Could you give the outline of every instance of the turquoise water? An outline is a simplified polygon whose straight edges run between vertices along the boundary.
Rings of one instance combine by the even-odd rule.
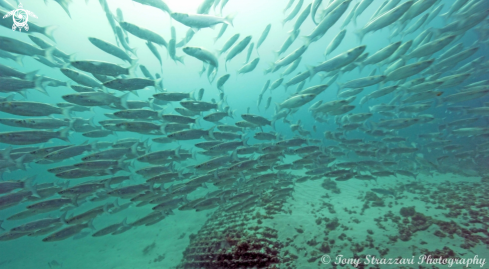
[[[219,58],[218,70],[208,78],[207,71],[200,75],[203,63],[177,46],[175,55],[183,58],[183,63],[173,61],[166,47],[155,45],[162,59],[162,66],[141,38],[126,32],[128,45],[136,53],[126,52],[155,77],[156,72],[162,77],[162,92],[188,93],[205,89],[201,101],[218,104],[218,111],[234,112],[216,123],[203,120],[216,109],[195,112],[197,123],[191,128],[208,132],[195,139],[159,143],[153,139],[168,136],[156,129],[150,136],[142,131],[117,130],[106,136],[88,139],[81,130],[69,129],[69,142],[53,138],[48,142],[19,145],[3,140],[0,146],[3,151],[2,183],[36,176],[33,188],[21,187],[2,193],[0,197],[42,188],[53,182],[59,190],[118,176],[130,176],[129,180],[100,186],[79,196],[75,207],[61,205],[48,212],[30,212],[31,216],[14,220],[8,219],[35,203],[63,197],[57,191],[38,200],[30,195],[12,204],[0,202],[3,233],[0,244],[0,268],[235,268],[225,263],[198,263],[233,253],[231,260],[252,260],[236,268],[329,268],[343,256],[345,268],[352,268],[357,258],[359,268],[402,268],[393,264],[367,264],[368,257],[391,259],[400,257],[408,260],[403,268],[445,268],[449,265],[419,259],[424,255],[434,258],[459,259],[462,264],[475,263],[471,268],[485,267],[489,240],[487,205],[487,118],[488,64],[487,59],[488,3],[475,1],[414,1],[414,6],[433,2],[429,8],[410,20],[395,18],[392,24],[367,33],[360,42],[358,34],[384,2],[392,9],[412,1],[373,1],[356,19],[341,27],[354,8],[369,1],[352,0],[340,18],[316,41],[308,45],[296,69],[283,77],[285,83],[295,76],[358,46],[365,45],[365,51],[351,63],[307,78],[301,88],[296,85],[264,91],[260,105],[258,101],[265,84],[280,79],[287,66],[273,73],[264,72],[273,63],[300,48],[316,26],[309,15],[304,20],[297,38],[283,54],[276,55],[299,17],[311,2],[297,0],[284,12],[288,1],[228,1],[220,13],[222,0],[208,12],[217,17],[235,16],[233,22],[216,42],[222,23],[198,30],[184,46],[204,48]],[[10,59],[0,57],[0,64],[25,73],[37,71],[40,81],[28,76],[25,80],[41,82],[48,94],[28,88],[24,94],[13,94],[13,101],[29,101],[55,105],[66,101],[61,96],[78,93],[72,89],[77,83],[63,74],[59,68],[69,68],[94,77],[70,65],[70,61],[97,60],[128,67],[128,63],[97,48],[87,38],[97,38],[115,45],[119,42],[108,21],[101,1],[68,3],[69,16],[57,1],[23,1],[23,8],[34,13],[38,18],[29,17],[30,30],[19,32],[2,26],[0,35],[34,45],[28,34],[41,38],[69,56],[65,59],[57,58],[61,66],[47,67],[26,54],[20,64]],[[113,16],[122,11],[124,21],[155,32],[169,42],[174,26],[177,45],[191,29],[160,9],[132,1],[110,1],[106,2]],[[109,167],[128,166],[126,170],[99,169],[99,173],[79,178],[64,178],[48,171],[53,168],[82,163],[82,158],[95,152],[115,148],[114,144],[128,138],[139,140],[135,157],[126,146],[128,153],[112,159],[117,163]],[[75,216],[97,207],[100,212],[79,223],[87,226],[59,241],[43,242],[43,238],[78,224],[57,222],[60,226],[41,236],[31,236],[38,228],[10,240],[6,239],[17,234],[10,229],[41,219]],[[206,141],[228,141],[209,134],[222,131],[215,125],[232,125],[247,118],[243,114],[257,115],[272,122],[235,132],[232,141],[245,143],[207,156],[197,144]],[[145,101],[145,109],[158,112],[157,117],[146,121],[163,126],[168,123],[160,115],[178,115],[179,101],[150,102],[158,90],[149,85],[128,93],[109,88],[97,89],[120,97],[127,93],[128,101]],[[339,90],[339,86],[361,77],[386,75],[385,80],[364,87],[349,104],[353,110],[316,111],[312,104],[348,99],[338,94],[360,87]],[[54,163],[42,162],[45,157],[10,153],[21,147],[44,148],[63,145],[80,145],[96,142],[99,146]],[[68,115],[54,114],[54,118],[83,118],[102,130],[101,121],[110,119],[107,115],[125,108],[113,103],[111,108],[98,106]],[[310,101],[288,111],[284,121],[277,106],[302,90],[329,82],[328,87]],[[387,61],[359,68],[367,57],[396,42],[406,43],[411,40],[417,45]],[[246,61],[249,46],[226,64],[227,53],[249,35],[254,46],[249,61],[259,57],[258,66],[250,73],[237,74]],[[152,165],[161,167],[171,165],[174,176],[161,184],[151,185],[136,171]],[[404,66],[433,59],[431,66],[410,76],[402,77],[410,70],[388,69],[389,63],[404,59]],[[440,82],[429,97],[413,102],[405,101],[417,93],[410,91],[422,82]],[[194,14],[203,1],[166,1],[173,12]],[[454,39],[441,49],[425,46],[434,52],[410,59],[409,55],[430,42],[451,35]],[[151,164],[137,159],[143,155],[168,149],[171,155]],[[127,196],[110,195],[103,199],[107,192],[144,183],[143,189]],[[196,166],[218,156],[231,156],[216,167],[204,171]],[[344,39],[326,58],[323,52],[342,29],[347,30]],[[395,90],[363,103],[362,99],[380,89],[398,85]],[[121,234],[92,236],[105,227],[125,221],[114,230]],[[52,40],[34,30],[33,24],[53,27]],[[158,197],[176,202],[161,211],[151,209],[162,202],[149,202]],[[411,33],[406,33],[420,20],[428,19],[437,9],[441,9],[437,16]],[[330,1],[321,1],[316,16],[319,23],[325,15]],[[413,104],[426,104],[428,109],[407,114],[402,110]],[[255,161],[251,166],[224,173],[238,161]],[[225,43],[236,34],[240,35],[229,51],[218,56]],[[1,124],[1,132],[23,132],[31,129]],[[162,217],[140,225],[135,223],[155,211]],[[257,50],[257,42],[268,23],[272,30]],[[251,258],[263,252],[275,258],[263,263]],[[20,156],[25,169],[12,168],[12,156]],[[192,252],[201,241],[211,242],[213,248]],[[391,104],[394,108],[385,113],[373,110],[379,104]],[[372,113],[367,119],[355,123],[351,114]],[[1,118],[35,118],[0,111]],[[302,137],[303,143],[283,146],[283,140]],[[298,5],[302,3],[299,13],[283,25],[283,21]],[[216,82],[225,74],[231,74],[220,92]],[[453,95],[465,91],[482,92],[474,98]],[[267,131],[274,139],[258,140],[254,135]],[[239,250],[238,246],[255,242],[257,250]],[[138,66],[134,75],[108,78],[146,77]],[[61,86],[48,85],[44,76],[63,82]],[[452,75],[465,75],[459,82],[448,81]],[[139,193],[149,194],[142,200],[131,202]],[[193,185],[194,179],[205,175],[210,177]],[[211,203],[210,207],[195,203],[199,199]],[[16,55],[1,43],[0,49]],[[236,154],[248,148],[253,154]],[[0,98],[12,94],[3,89]],[[474,49],[475,53],[460,54],[468,49]],[[403,124],[397,119],[411,119]],[[44,128],[49,132],[62,129]]]

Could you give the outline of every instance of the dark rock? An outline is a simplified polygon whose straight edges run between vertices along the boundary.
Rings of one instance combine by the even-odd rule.
[[[328,243],[327,242],[323,242],[321,245],[321,247],[319,249],[320,252],[323,253],[330,253],[331,251],[331,249]]]
[[[447,236],[447,235],[439,230],[437,230],[434,234],[434,235],[439,237],[442,238]]]
[[[400,211],[401,216],[406,217],[410,217],[414,215],[416,213],[415,208],[414,206],[410,207],[402,207]]]
[[[338,218],[336,218],[334,219],[326,225],[326,228],[331,231],[336,229],[340,224]]]

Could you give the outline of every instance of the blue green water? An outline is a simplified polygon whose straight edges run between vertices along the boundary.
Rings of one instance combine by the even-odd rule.
[[[210,199],[209,193],[216,192],[219,202],[214,208],[202,210],[178,210],[189,201],[178,203],[169,215],[154,225],[134,227],[119,235],[91,236],[96,231],[125,219],[130,224],[151,213],[154,204],[139,206],[135,203],[118,213],[103,212],[92,219],[95,230],[87,229],[62,241],[42,242],[43,237],[23,236],[14,240],[0,241],[0,268],[174,268],[189,261],[184,251],[196,243],[190,239],[229,206],[239,204],[228,201],[235,195],[249,191],[258,197],[252,206],[235,211],[235,215],[246,216],[269,213],[270,218],[245,220],[250,227],[257,224],[275,229],[278,235],[274,240],[281,242],[278,268],[332,268],[330,263],[324,264],[323,256],[352,258],[370,255],[386,258],[407,258],[440,254],[446,258],[487,258],[489,241],[487,205],[488,162],[488,112],[476,114],[469,109],[486,107],[489,100],[486,95],[463,102],[453,102],[443,98],[464,91],[468,85],[479,82],[477,90],[488,91],[488,60],[484,58],[463,72],[470,75],[461,83],[439,90],[443,94],[416,103],[430,102],[430,108],[419,113],[402,113],[403,100],[413,94],[400,89],[360,105],[363,97],[385,86],[400,85],[435,74],[419,72],[407,78],[365,87],[350,104],[355,106],[353,110],[339,115],[313,114],[309,108],[318,101],[325,103],[338,100],[338,84],[372,75],[386,75],[387,64],[370,65],[361,70],[356,66],[349,72],[342,70],[334,83],[308,103],[275,121],[276,106],[300,91],[296,85],[266,91],[258,107],[258,98],[267,80],[276,81],[285,68],[269,75],[263,71],[279,59],[273,52],[279,50],[299,16],[311,1],[305,0],[298,15],[284,25],[282,21],[297,6],[298,0],[283,14],[288,1],[229,0],[220,15],[220,0],[216,9],[211,8],[209,14],[215,16],[235,15],[235,19],[218,41],[214,42],[223,24],[198,30],[185,46],[202,47],[215,55],[234,34],[241,34],[237,43],[250,34],[254,47],[250,59],[260,58],[258,65],[250,74],[236,74],[245,63],[248,47],[225,65],[226,53],[220,56],[215,80],[209,81],[205,71],[201,76],[202,62],[177,48],[176,55],[183,56],[184,63],[173,62],[166,47],[156,45],[163,61],[162,72],[159,62],[141,39],[127,32],[129,46],[137,53],[129,55],[147,68],[152,75],[160,74],[165,92],[192,92],[204,88],[203,101],[221,103],[220,110],[231,109],[235,118],[226,117],[217,124],[202,120],[193,128],[207,130],[218,124],[233,125],[242,119],[241,114],[254,114],[273,121],[273,127],[247,128],[240,133],[256,149],[253,154],[239,156],[240,160],[256,160],[269,153],[266,148],[286,139],[303,138],[308,143],[281,148],[279,156],[264,173],[249,168],[231,176],[231,185],[217,187],[218,176],[184,196],[187,200]],[[421,59],[410,59],[406,65],[433,58],[435,64],[468,48],[478,48],[475,53],[444,70],[436,80],[459,74],[459,68],[487,54],[488,19],[482,15],[489,7],[484,1],[437,1],[428,9],[406,23],[408,28],[425,15],[443,5],[441,12],[428,24],[409,34],[392,34],[403,24],[398,21],[380,30],[367,33],[361,42],[356,33],[365,26],[385,1],[374,0],[356,20],[347,24],[345,38],[326,59],[323,55],[325,49],[340,31],[347,16],[360,1],[352,0],[347,10],[321,38],[309,45],[295,71],[284,77],[284,83],[299,73],[360,45],[366,45],[365,53],[371,55],[394,42],[414,40],[426,31],[432,34],[422,44],[435,40],[446,25],[464,25],[468,20],[481,17],[481,21],[461,31],[449,32],[457,37],[447,46]],[[95,47],[87,38],[95,37],[113,44],[118,44],[100,1],[74,1],[68,5],[71,18],[56,1],[31,1],[22,2],[24,8],[34,13],[38,18],[29,17],[29,21],[40,26],[54,26],[53,41],[38,33],[0,28],[0,35],[33,44],[27,34],[42,38],[74,59],[104,61],[128,67],[127,63]],[[213,139],[206,137],[160,144],[151,141],[166,134],[149,135],[121,130],[102,138],[86,138],[79,132],[70,131],[69,142],[53,139],[49,142],[25,146],[47,147],[97,141],[114,143],[127,137],[150,142],[140,148],[147,153],[180,148],[196,153],[196,159],[174,160],[175,169],[185,176],[164,184],[161,196],[173,191],[174,187],[207,173],[193,167],[210,159],[195,144]],[[177,43],[183,40],[190,28],[175,20],[162,10],[132,1],[106,0],[115,18],[117,8],[121,10],[125,21],[155,32],[168,42],[171,38],[171,27],[175,28]],[[25,97],[15,93],[14,101],[31,101],[52,104],[64,102],[62,95],[77,93],[68,86],[77,84],[56,68],[50,68],[25,55],[21,65],[9,59],[0,58],[1,64],[25,73],[37,70],[37,75],[53,78],[68,84],[60,87],[46,86],[47,95],[29,88]],[[3,181],[18,180],[36,175],[35,184],[55,183],[63,188],[110,177],[110,175],[70,179],[59,178],[46,170],[56,167],[80,163],[82,157],[93,152],[86,153],[52,164],[26,163],[26,170],[1,170]],[[21,220],[6,220],[35,202],[26,199],[0,211],[4,233],[17,226],[43,218],[62,216],[61,210],[37,214]],[[429,114],[434,120],[402,128],[376,128],[381,121],[402,118],[417,118],[420,114]],[[311,153],[297,153],[293,151],[308,145],[318,146],[313,153],[335,159],[324,165],[318,157],[305,165],[295,165],[280,171],[276,166],[293,163]],[[132,175],[131,180],[110,187],[115,189],[144,183],[146,179],[134,172],[151,164],[130,159],[130,171],[121,171],[113,176]],[[67,217],[85,212],[97,206],[112,205],[116,196],[97,202],[89,201],[93,195],[82,198],[78,207],[68,210]],[[299,36],[280,57],[286,56],[304,44],[304,36],[311,34],[316,26],[309,15],[301,26]],[[70,116],[91,119],[97,127],[99,121],[110,119],[104,114],[118,111],[94,106],[90,112],[75,112]],[[195,13],[202,1],[165,0],[173,12]],[[276,174],[270,187],[262,190],[245,182],[263,173]],[[370,113],[374,114],[352,131],[341,130],[348,121],[348,114]],[[128,100],[149,101],[157,91],[153,86],[129,94]],[[326,83],[336,72],[321,73],[306,81],[302,89]],[[396,107],[390,115],[370,111],[372,106],[389,103]],[[179,115],[174,109],[181,106],[177,101],[161,105],[164,114]],[[276,140],[261,141],[254,138],[255,133],[262,131],[278,135]],[[216,85],[217,79],[226,74],[231,76],[224,86],[224,101]],[[268,23],[272,25],[270,33],[257,51],[257,41]],[[444,268],[449,266],[423,263],[421,267],[410,263],[405,268]],[[401,208],[412,206],[422,215],[403,216]],[[29,129],[0,125],[0,132],[21,132]],[[315,18],[321,18],[330,1],[323,0]],[[477,128],[478,133],[460,135],[459,128]],[[466,2],[448,18],[442,15],[461,2]],[[473,121],[445,128],[452,121],[477,118]],[[394,136],[406,139],[401,142],[386,143],[383,139]],[[1,143],[0,150],[20,148],[24,146]],[[361,164],[347,166],[345,162],[374,161],[375,165]],[[26,118],[21,116],[0,112],[0,118]],[[439,136],[425,140],[419,135],[440,132]],[[281,210],[268,212],[266,206],[277,203]],[[322,166],[326,172],[312,175],[306,173]],[[235,163],[230,160],[219,167],[221,172]],[[368,133],[380,130],[390,133],[378,137]],[[358,180],[358,175],[372,175],[374,180]],[[293,188],[284,197],[274,195],[287,188]],[[401,268],[396,265],[380,265],[373,267],[362,268]],[[387,1],[393,8],[407,1]],[[395,153],[398,148],[411,148],[413,152]],[[443,54],[459,44],[461,48],[448,55]],[[130,199],[118,198],[118,204],[126,204]],[[124,92],[108,89],[110,93],[121,96]],[[335,171],[346,177],[345,182],[335,175]],[[401,174],[399,170],[410,172],[414,177]],[[363,156],[357,151],[368,151],[370,156]],[[44,199],[61,198],[58,193]],[[144,78],[138,67],[135,76]],[[300,132],[290,128],[299,123]],[[201,268],[227,268],[207,265]],[[198,119],[214,110],[202,112]],[[390,172],[386,177],[375,172]],[[76,70],[65,61],[63,66]],[[271,106],[264,109],[270,96]],[[217,156],[233,154],[231,150]],[[404,56],[415,50],[412,46]],[[1,98],[10,95],[2,91]],[[70,226],[64,223],[58,230]],[[486,267],[473,264],[471,268]],[[360,142],[348,143],[359,138]],[[333,131],[335,138],[328,136]]]

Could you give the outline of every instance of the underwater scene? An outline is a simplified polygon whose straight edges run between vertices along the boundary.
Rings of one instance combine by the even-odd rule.
[[[108,269],[301,268],[489,268],[489,146],[489,0],[35,0],[0,0],[0,113],[0,269]]]

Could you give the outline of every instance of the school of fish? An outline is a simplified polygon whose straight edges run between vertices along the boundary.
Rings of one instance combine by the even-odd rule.
[[[121,234],[136,227],[155,225],[178,210],[202,211],[220,207],[229,212],[245,210],[263,205],[263,200],[284,201],[293,195],[295,185],[306,181],[331,178],[337,181],[368,181],[393,176],[415,181],[419,174],[452,173],[464,176],[482,176],[488,174],[489,140],[489,103],[484,101],[489,92],[488,61],[482,53],[489,41],[489,1],[471,0],[385,0],[376,11],[369,0],[287,0],[282,25],[263,25],[263,32],[245,36],[236,33],[216,48],[204,48],[192,42],[192,38],[203,28],[217,27],[215,41],[233,29],[233,18],[240,14],[225,14],[228,0],[204,0],[194,14],[175,12],[162,0],[132,0],[136,3],[160,10],[161,14],[188,28],[179,39],[174,26],[169,37],[159,35],[156,29],[146,29],[124,19],[122,9],[112,13],[107,0],[98,0],[115,37],[116,44],[90,36],[86,37],[94,47],[121,60],[125,64],[79,59],[57,48],[52,27],[45,27],[29,21],[30,30],[15,35],[29,38],[29,42],[0,34],[0,125],[9,130],[0,132],[1,153],[0,210],[16,207],[19,212],[9,216],[2,215],[0,241],[13,240],[24,236],[37,237],[44,242],[61,241],[84,233],[93,237]],[[188,76],[205,75],[210,83],[195,91],[175,91],[164,87],[163,68],[153,71],[140,63],[135,50],[150,50],[160,67],[165,60],[159,51],[166,50],[170,60],[182,65],[202,63],[202,72]],[[264,72],[262,92],[251,99],[260,112],[275,108],[272,118],[250,112],[238,113],[228,105],[230,77],[252,72]],[[271,31],[288,31],[288,37],[276,52],[276,61],[269,63],[261,62],[258,51]],[[118,214],[129,207],[152,208],[151,212],[130,223],[121,213],[120,222],[94,228],[93,221],[101,214]],[[324,37],[333,27],[340,28],[316,63],[301,61],[309,46]],[[31,57],[49,68],[59,70],[65,77],[51,78],[37,73],[20,71],[23,57]],[[9,172],[29,169],[34,163],[52,175],[48,182],[36,183],[36,177],[11,178]],[[389,29],[390,45],[372,52],[365,43],[379,31]],[[44,103],[28,98],[31,90],[60,97],[66,102]],[[105,120],[95,122],[93,118],[77,117],[77,113],[91,113],[95,107],[105,110]],[[479,35],[478,41],[468,47],[460,41],[467,32]],[[345,73],[369,70],[369,75],[350,80],[341,79]],[[0,17],[17,8],[5,0],[0,0]],[[239,70],[229,70],[227,64],[239,56],[246,61]],[[84,144],[71,144],[70,138],[76,132],[87,138]],[[351,48],[343,44],[345,36],[356,36],[358,43]],[[290,96],[281,100],[273,95],[282,86]],[[203,101],[209,92],[219,92],[219,100]],[[71,18],[68,0],[56,0]],[[147,47],[134,48],[129,41],[142,39]],[[152,91],[152,98],[143,101],[137,92]],[[315,23],[312,29],[300,28],[307,19]],[[323,83],[312,85],[308,82],[319,75]],[[442,28],[432,25],[434,19],[444,19]],[[7,30],[12,27],[12,20],[0,20]],[[113,134],[131,134],[131,138],[115,139]],[[324,98],[324,92],[335,92],[336,99]],[[197,199],[186,199],[192,193],[202,193]],[[73,214],[73,209],[86,208],[85,212]],[[368,23],[359,25],[359,18],[368,18]],[[293,118],[300,111],[309,117]]]

